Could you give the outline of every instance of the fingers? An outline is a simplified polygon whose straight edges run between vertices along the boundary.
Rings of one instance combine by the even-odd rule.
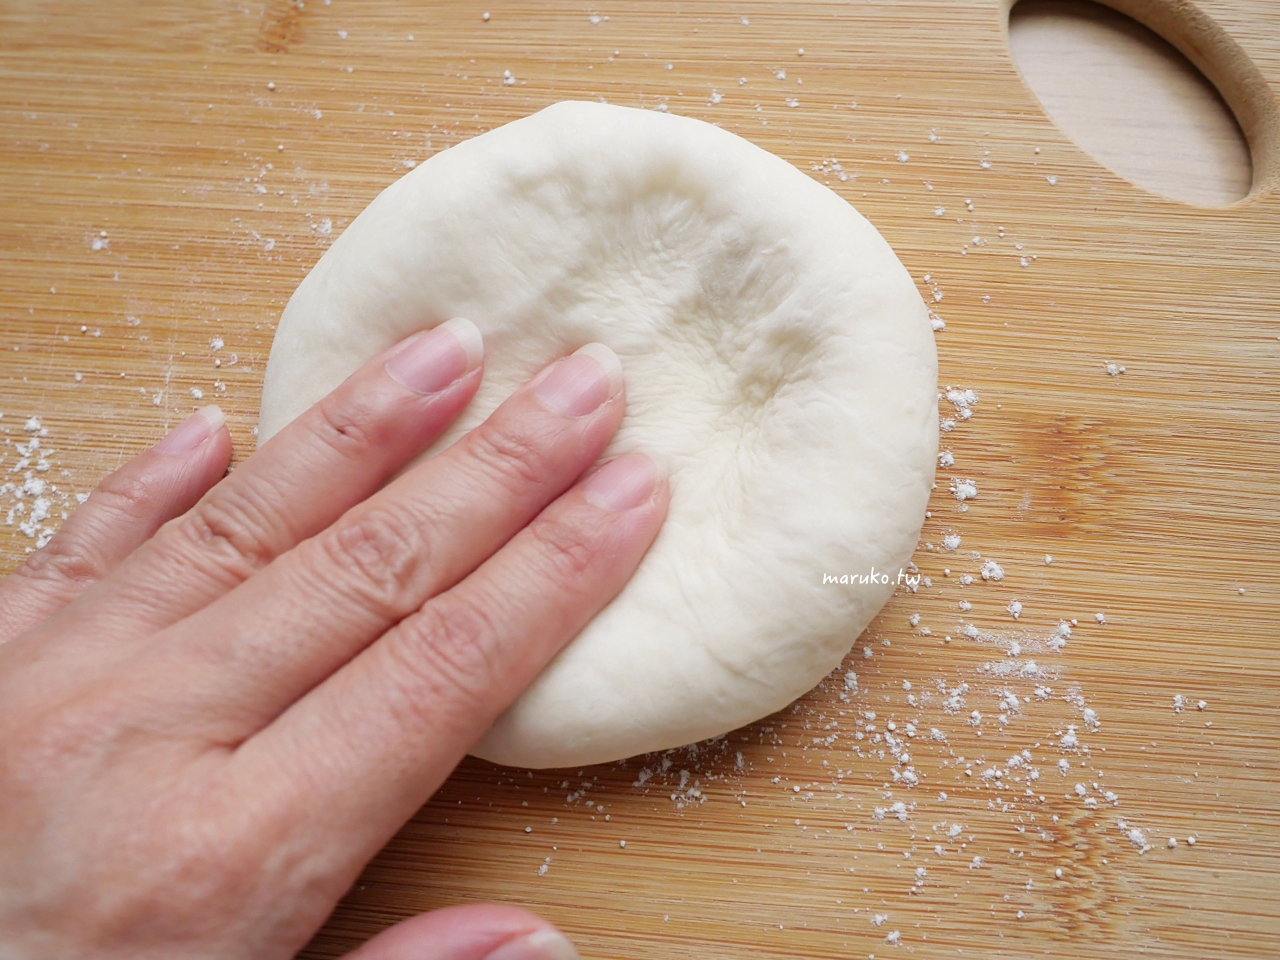
[[[579,960],[579,954],[567,938],[544,920],[525,910],[497,904],[475,904],[447,908],[414,917],[389,928],[346,956],[345,960]]]
[[[45,547],[41,548],[0,585],[0,643],[17,636],[55,612],[117,567],[125,558],[155,534],[163,523],[185,512],[224,475],[231,456],[231,443],[220,408],[210,405],[194,413],[155,445],[104,479],[85,502],[75,510]]]
[[[624,405],[621,365],[611,351],[599,345],[589,345],[554,364],[510,397],[486,421],[446,451],[411,470],[231,594],[183,622],[180,632],[151,666],[160,675],[187,677],[182,706],[197,720],[202,712],[232,725],[218,730],[217,739],[235,742],[254,733],[403,618],[474,570],[570,485],[598,458],[621,422]]]
[[[654,538],[665,515],[668,493],[651,460],[641,454],[629,454],[605,465],[557,501],[470,576],[394,628],[240,748],[235,759],[242,776],[260,778],[267,768],[287,783],[306,782],[306,794],[331,797],[323,811],[299,810],[299,819],[322,836],[342,835],[369,856],[438,786],[469,747],[576,633],[621,590]]]
[[[365,499],[440,435],[471,399],[481,379],[482,340],[472,322],[457,318],[408,339],[365,366],[272,439],[178,521],[164,528],[146,547],[128,561],[90,613],[98,624],[113,618],[131,633],[146,635],[139,627],[164,627],[209,604],[286,551],[330,525],[353,505]]]

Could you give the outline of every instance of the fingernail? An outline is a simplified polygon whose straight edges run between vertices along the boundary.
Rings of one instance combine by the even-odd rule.
[[[400,384],[417,393],[428,394],[442,390],[476,367],[483,356],[483,339],[475,323],[457,316],[430,330],[410,338],[386,363],[387,373]]]
[[[584,416],[597,408],[621,389],[623,384],[622,366],[616,354],[608,347],[599,343],[589,343],[553,365],[548,373],[535,387],[535,394],[548,409],[563,416],[574,417]]]
[[[157,452],[172,456],[178,456],[187,454],[194,450],[215,433],[225,422],[225,416],[217,405],[207,405],[191,415],[159,441],[153,448]]]
[[[652,458],[640,453],[629,453],[621,456],[607,463],[586,479],[583,484],[584,495],[589,502],[604,509],[618,512],[627,510],[646,502],[651,496],[658,479],[658,470]]]
[[[508,941],[486,956],[483,960],[580,960],[580,956],[570,941],[554,928],[544,928],[530,934]]]

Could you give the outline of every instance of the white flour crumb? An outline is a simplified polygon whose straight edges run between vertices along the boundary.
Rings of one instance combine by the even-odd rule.
[[[1018,620],[1023,610],[1023,604],[1019,601],[1015,599],[1010,602],[1007,609],[1013,619]]]
[[[1054,633],[1046,642],[1046,646],[1056,651],[1061,651],[1066,645],[1067,640],[1072,636],[1072,628],[1070,624],[1065,621],[1060,621]]]
[[[1004,570],[994,559],[987,559],[983,564],[980,572],[983,580],[993,580],[997,581],[1004,579]]]
[[[1021,647],[1015,643],[1010,645],[1006,652],[1007,656],[1006,660],[983,663],[978,668],[978,674],[1002,679],[1015,678],[1030,680],[1052,679],[1055,675],[1054,671],[1042,667],[1033,659],[1023,660],[1017,659],[1021,652]],[[1013,652],[1016,644],[1017,652]]]
[[[974,481],[966,479],[967,480],[953,480],[951,491],[957,500],[961,502],[968,500],[975,499],[978,495],[978,488]]]
[[[977,394],[971,389],[961,389],[948,387],[946,391],[946,397],[955,407],[961,419],[969,419],[972,415],[970,408],[977,405],[979,401]]]
[[[1122,820],[1120,823],[1121,829],[1125,831],[1128,838],[1138,848],[1140,853],[1144,853],[1151,849],[1147,842],[1146,836],[1140,829],[1134,828],[1128,828]]]

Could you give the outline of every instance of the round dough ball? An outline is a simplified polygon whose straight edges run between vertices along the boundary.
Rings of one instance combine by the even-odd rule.
[[[669,517],[630,583],[557,657],[472,750],[479,757],[525,767],[578,766],[676,746],[724,733],[783,707],[834,669],[893,591],[894,582],[824,583],[824,574],[896,578],[916,546],[934,476],[937,447],[937,362],[928,312],[906,270],[877,231],[839,196],[777,157],[711,124],[667,114],[585,102],[563,102],[437,154],[381,193],[332,245],[294,294],[281,318],[266,374],[259,436],[267,439],[371,357],[412,332],[464,315],[484,334],[486,374],[478,394],[453,430],[425,455],[443,449],[549,361],[594,340],[609,345],[623,361],[628,413],[606,456],[637,449],[655,454],[671,468]]]

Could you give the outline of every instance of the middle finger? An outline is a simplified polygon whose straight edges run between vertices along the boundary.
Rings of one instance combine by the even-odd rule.
[[[403,618],[470,573],[575,481],[600,456],[622,420],[625,405],[621,364],[609,348],[591,344],[554,364],[508,399],[490,418],[449,449],[411,471],[219,601],[158,636],[139,679],[166,685],[189,717],[214,718],[213,738],[233,743],[259,729]]]

